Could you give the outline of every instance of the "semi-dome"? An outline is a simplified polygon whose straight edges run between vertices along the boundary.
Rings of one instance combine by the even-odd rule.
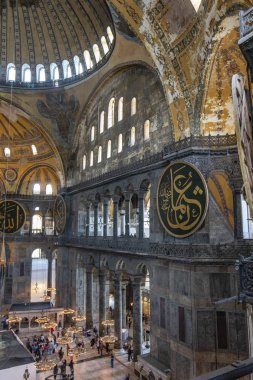
[[[44,0],[2,0],[1,4],[0,35],[1,51],[0,55],[1,75],[1,85],[9,85],[26,87],[30,88],[56,86],[60,86],[87,77],[107,62],[113,49],[115,36],[113,22],[108,6],[104,0],[81,0],[77,1],[71,0],[64,1],[52,0],[46,4]]]

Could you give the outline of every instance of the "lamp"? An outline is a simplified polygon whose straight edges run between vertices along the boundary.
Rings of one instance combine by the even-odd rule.
[[[74,314],[75,312],[75,310],[68,308],[67,308],[63,310],[63,314],[67,315],[70,314]]]
[[[46,329],[52,329],[52,328],[54,329],[57,325],[58,324],[52,321],[48,321],[50,322],[46,322],[42,324],[42,327]]]
[[[53,360],[46,360],[48,359],[35,363],[36,369],[39,371],[48,371],[52,369],[56,364]]]
[[[68,336],[64,336],[62,337],[58,337],[57,340],[56,340],[58,344],[65,345],[73,343],[73,338]]]
[[[86,320],[86,318],[80,309],[81,308],[79,308],[75,316],[72,317],[72,320],[76,322],[78,322]]]
[[[14,314],[8,318],[8,323],[11,324],[15,324],[20,322],[22,318],[16,315],[15,311]]]
[[[118,339],[118,338],[112,335],[107,335],[101,338],[101,340],[102,342],[106,344],[106,343],[110,344],[114,344]]]
[[[44,315],[44,311],[42,309],[41,316],[35,319],[35,322],[39,324],[43,324],[49,322],[49,318]]]

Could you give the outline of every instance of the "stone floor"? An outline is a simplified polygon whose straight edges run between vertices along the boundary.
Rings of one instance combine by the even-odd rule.
[[[135,380],[139,378],[134,373],[134,362],[127,362],[127,355],[124,351],[114,350],[115,355],[114,368],[111,368],[109,356],[90,358],[85,361],[75,364],[74,368],[75,380],[82,380],[86,379],[91,380],[107,380],[111,379],[120,380],[124,380],[127,374],[130,374],[130,380]],[[52,375],[52,371],[48,372],[43,372],[37,373],[37,377],[36,380],[43,380]],[[68,366],[67,368],[67,374],[70,373]],[[49,378],[53,380],[53,376]]]

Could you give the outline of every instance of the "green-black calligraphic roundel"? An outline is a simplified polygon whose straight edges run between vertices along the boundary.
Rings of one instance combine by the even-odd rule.
[[[181,161],[176,161],[169,165],[162,174],[158,185],[157,196],[157,208],[160,221],[163,226],[170,235],[179,238],[183,238],[192,234],[201,226],[206,215],[208,204],[208,192],[205,180],[199,170],[189,163]]]
[[[22,206],[18,203],[14,201],[10,200],[5,200],[7,201],[1,201],[0,204],[0,231],[5,233],[8,234],[14,233],[21,229],[24,224],[25,220],[25,212]]]
[[[64,230],[65,230],[66,220],[66,205],[64,199],[61,195],[58,195],[55,201],[53,213],[54,217],[55,229],[58,234],[63,234]]]

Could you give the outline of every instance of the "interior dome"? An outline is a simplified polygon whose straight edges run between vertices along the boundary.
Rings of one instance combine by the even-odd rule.
[[[81,0],[77,1],[71,0],[66,1],[52,0],[46,4],[41,0],[3,0],[0,5],[1,11],[0,39],[1,43],[1,84],[26,87],[48,87],[53,85],[58,86],[85,78],[106,63],[113,49],[115,37],[113,21],[108,7],[105,0]]]

